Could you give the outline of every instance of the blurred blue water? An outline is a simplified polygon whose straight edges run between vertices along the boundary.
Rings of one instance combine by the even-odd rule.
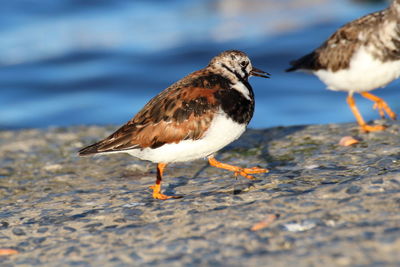
[[[16,128],[62,126],[81,124],[122,124],[132,117],[150,98],[171,84],[189,73],[205,66],[211,58],[223,50],[238,49],[245,51],[251,58],[255,66],[273,74],[272,79],[251,78],[251,82],[256,93],[256,112],[250,126],[260,128],[281,125],[308,124],[355,121],[345,102],[345,93],[327,91],[316,77],[300,73],[284,73],[289,61],[306,53],[317,46],[339,26],[364,14],[384,8],[386,4],[355,4],[347,0],[327,0],[323,1],[299,0],[268,1],[264,0],[218,0],[214,1],[154,0],[128,1],[118,0],[40,0],[16,0],[0,6],[0,128]],[[400,82],[395,82],[383,90],[375,91],[381,96],[399,113],[400,90],[396,90]],[[368,100],[361,100],[357,102],[366,120],[379,117]]]

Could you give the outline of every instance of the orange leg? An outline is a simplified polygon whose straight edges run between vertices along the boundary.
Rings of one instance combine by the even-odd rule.
[[[347,102],[351,109],[351,110],[355,116],[358,123],[362,130],[366,132],[379,131],[381,131],[385,129],[385,127],[383,126],[377,125],[375,126],[367,125],[361,115],[355,104],[355,102],[353,97],[350,93],[347,98]]]
[[[150,189],[153,189],[153,198],[156,199],[164,200],[174,198],[174,199],[181,198],[181,196],[171,196],[165,195],[161,193],[161,185],[163,173],[166,166],[166,164],[164,163],[158,163],[157,166],[157,177],[155,185],[151,186],[150,185]]]
[[[269,170],[256,167],[248,168],[242,168],[235,166],[219,162],[213,157],[209,157],[208,159],[211,166],[228,170],[234,172],[235,176],[240,175],[248,179],[254,180],[255,178],[249,174],[265,173],[269,172]]]
[[[378,111],[381,117],[384,118],[385,116],[384,111],[391,119],[395,120],[397,116],[396,115],[390,108],[386,102],[382,99],[372,94],[367,92],[365,92],[361,93],[362,96],[376,103],[374,104],[373,108],[375,109],[378,109]]]

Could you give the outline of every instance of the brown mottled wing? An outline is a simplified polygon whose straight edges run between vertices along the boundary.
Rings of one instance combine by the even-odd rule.
[[[324,42],[319,48],[297,60],[291,62],[292,67],[286,70],[288,72],[300,69],[316,71],[320,69],[327,69],[333,71],[335,71],[346,68],[349,66],[351,58],[353,54],[359,46],[364,45],[371,40],[370,35],[376,32],[376,26],[382,22],[387,14],[387,9],[364,16],[345,25],[339,29]]]
[[[168,143],[176,143],[182,140],[194,140],[202,138],[205,132],[209,127],[215,113],[218,109],[219,104],[214,95],[216,91],[225,88],[230,85],[224,78],[218,75],[203,71],[198,71],[184,78],[162,92],[145,105],[145,106],[135,117],[107,138],[101,141],[83,149],[78,154],[83,155],[98,153],[120,151],[138,148],[156,148]]]

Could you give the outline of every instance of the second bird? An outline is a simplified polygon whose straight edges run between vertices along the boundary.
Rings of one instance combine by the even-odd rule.
[[[364,16],[345,25],[339,29],[318,48],[312,52],[299,59],[292,62],[292,67],[286,70],[288,71],[303,70],[314,74],[327,85],[328,89],[336,91],[344,91],[348,92],[347,101],[362,130],[366,132],[379,131],[385,128],[380,125],[369,125],[365,122],[357,108],[353,96],[354,93],[359,93],[364,97],[374,102],[374,108],[378,109],[380,116],[384,117],[386,113],[392,119],[396,119],[396,115],[390,108],[384,100],[368,92],[370,91],[385,86],[400,76],[400,0],[394,0],[387,9]]]

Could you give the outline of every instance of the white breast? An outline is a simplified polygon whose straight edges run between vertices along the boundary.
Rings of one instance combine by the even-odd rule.
[[[225,115],[224,111],[220,111],[215,116],[209,128],[202,139],[198,140],[184,140],[178,143],[166,144],[156,149],[146,148],[142,150],[138,149],[130,150],[126,152],[133,156],[137,157],[143,160],[146,160],[158,163],[183,162],[206,157],[214,153],[240,137],[246,129],[246,125],[237,123]]]
[[[314,73],[319,79],[327,85],[328,89],[340,91],[363,92],[386,86],[389,83],[400,76],[400,60],[394,61],[382,62],[371,55],[366,47],[361,47],[353,56],[349,67],[350,68],[333,72],[325,70],[319,70]]]

